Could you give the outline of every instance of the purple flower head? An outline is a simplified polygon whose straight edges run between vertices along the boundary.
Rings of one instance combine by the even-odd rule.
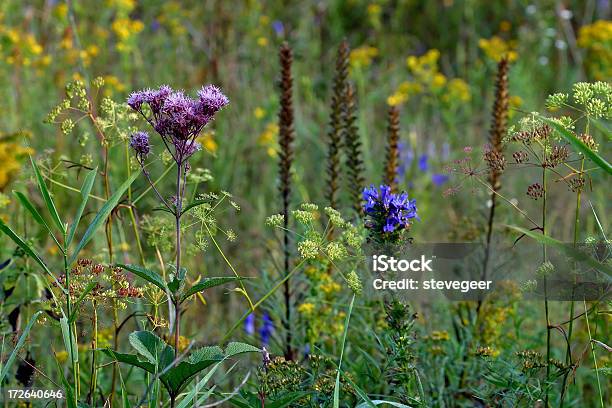
[[[282,37],[284,34],[284,27],[283,23],[279,20],[276,20],[272,22],[272,27],[275,33],[278,37]]]
[[[382,185],[377,189],[373,184],[369,188],[365,188],[363,192],[364,205],[363,206],[367,218],[366,225],[370,230],[380,233],[390,233],[408,228],[414,218],[418,218],[417,213],[416,200],[410,200],[407,193],[393,194],[389,185]]]
[[[418,162],[418,166],[420,171],[423,172],[427,172],[429,168],[428,160],[428,156],[427,154],[423,154],[419,157]]]
[[[138,131],[131,135],[130,140],[130,146],[136,153],[138,159],[142,161],[150,153],[150,149],[149,136],[146,132]]]
[[[274,325],[270,316],[267,312],[263,314],[262,321],[262,325],[259,331],[261,342],[263,346],[267,346],[274,331]]]
[[[175,91],[167,85],[163,85],[156,90],[146,89],[132,93],[127,100],[128,105],[143,116],[161,137],[165,145],[177,163],[185,164],[187,159],[202,147],[194,140],[204,127],[212,120],[214,116],[221,108],[229,103],[228,99],[217,87],[210,85],[203,87],[198,93],[198,98],[191,98],[182,91]],[[149,108],[144,110],[145,104]]]
[[[200,104],[198,108],[202,114],[212,118],[213,115],[229,103],[229,99],[220,91],[220,89],[213,85],[207,85],[201,89],[198,93],[199,99]]]
[[[251,312],[246,318],[244,322],[244,329],[247,335],[251,336],[254,335],[255,331],[255,315]]]

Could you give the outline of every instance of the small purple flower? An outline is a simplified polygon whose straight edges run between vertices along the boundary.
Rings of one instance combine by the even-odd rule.
[[[446,183],[449,179],[448,175],[438,173],[434,173],[431,178],[434,185],[438,186],[439,187]]]
[[[201,89],[198,93],[201,105],[199,107],[200,111],[205,115],[211,117],[222,108],[228,104],[229,100],[216,86],[212,85],[207,85]]]
[[[363,206],[367,218],[366,223],[366,227],[373,231],[380,233],[390,233],[408,228],[414,218],[418,218],[417,213],[416,200],[410,200],[405,192],[398,194],[391,193],[391,188],[387,185],[382,185],[377,189],[373,184],[369,188],[365,188],[363,192],[363,198],[365,202]]]
[[[137,156],[140,161],[144,160],[148,155],[150,151],[149,135],[145,132],[139,131],[131,135],[130,140],[130,147],[135,151]]]
[[[262,321],[262,325],[260,329],[259,328],[260,339],[263,346],[267,346],[274,331],[274,324],[269,314],[267,312],[263,314]]]
[[[244,329],[247,335],[251,336],[254,335],[255,331],[255,315],[251,312],[246,318],[244,322]]]
[[[282,22],[278,20],[276,20],[272,22],[272,27],[275,33],[278,37],[280,37],[284,36],[284,26]]]
[[[429,168],[428,160],[428,156],[427,154],[423,154],[419,157],[418,162],[418,167],[421,172],[427,172]]]

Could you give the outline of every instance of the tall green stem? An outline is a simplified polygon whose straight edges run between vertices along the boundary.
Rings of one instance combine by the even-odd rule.
[[[551,336],[548,299],[547,286],[547,277],[545,273],[543,278],[544,288],[545,315],[546,321],[546,381],[550,381],[550,365],[551,343]],[[546,163],[546,144],[543,150],[543,170],[542,174],[543,192],[542,219],[542,234],[546,237],[546,220],[547,198],[547,179],[545,163]],[[548,384],[546,384],[545,405],[547,408],[549,405],[549,389]],[[546,245],[542,245],[543,255],[543,262],[547,262],[547,252]]]

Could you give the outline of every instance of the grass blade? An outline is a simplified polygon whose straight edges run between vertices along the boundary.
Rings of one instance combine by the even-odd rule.
[[[51,229],[47,223],[42,216],[25,195],[17,191],[13,191],[14,195],[17,197],[20,202],[32,216],[35,221],[42,226],[44,226],[48,232],[52,235]]]
[[[551,237],[515,226],[507,226],[537,241],[541,244],[557,249],[566,255],[580,262],[584,262],[594,269],[603,272],[609,276],[607,277],[612,277],[612,268],[605,264],[599,262],[595,259],[569,245],[567,245]]]
[[[3,232],[31,257],[35,262],[39,264],[46,273],[52,278],[59,288],[61,288],[64,293],[66,293],[66,291],[49,269],[40,257],[34,250],[31,246],[24,241],[16,234],[0,219],[0,230]]]
[[[89,195],[92,189],[95,178],[97,174],[97,167],[88,173],[81,189],[81,202],[79,207],[76,213],[67,238],[66,247],[68,247],[72,241],[77,228],[89,197]]]
[[[339,360],[337,373],[334,390],[333,399],[333,408],[339,408],[340,382],[341,368],[344,352],[349,325],[355,298],[355,295],[353,295],[350,303],[348,313],[346,319],[345,325],[341,347],[340,359]]]
[[[46,185],[37,165],[31,156],[30,159],[38,184],[40,190],[46,205],[47,209],[51,215],[53,221],[59,230],[64,234],[65,230],[54,203],[50,195]]]
[[[85,233],[74,252],[70,258],[68,264],[72,265],[80,252],[93,237],[94,233],[107,218],[111,212],[118,204],[123,195],[134,181],[139,175],[139,172],[134,172],[115,192],[106,202],[89,225]]]
[[[608,175],[612,175],[612,166],[602,157],[596,153],[571,132],[564,128],[563,126],[548,118],[542,117],[543,121],[553,128],[555,130],[576,149],[587,157],[605,171]]]
[[[18,353],[22,347],[32,327],[36,321],[38,317],[43,311],[39,311],[34,314],[25,328],[18,341],[16,345],[5,364],[2,366],[2,370],[0,372],[0,384],[2,383]]]

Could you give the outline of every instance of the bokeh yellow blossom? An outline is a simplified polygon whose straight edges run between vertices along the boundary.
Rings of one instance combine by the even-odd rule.
[[[507,57],[510,62],[514,61],[518,58],[518,54],[516,51],[516,41],[506,41],[498,36],[494,36],[488,39],[481,38],[478,44],[488,58],[498,63],[503,57]]]
[[[349,58],[351,67],[356,68],[363,68],[369,66],[372,62],[374,58],[378,56],[379,52],[377,48],[367,45],[362,46],[351,50]]]
[[[197,141],[201,144],[204,149],[213,154],[217,153],[218,145],[214,138],[215,134],[213,130],[208,130],[203,132],[199,137],[198,135]]]
[[[275,122],[269,122],[266,126],[264,130],[260,135],[258,139],[258,143],[262,146],[266,148],[267,152],[270,157],[275,157],[277,153],[277,138],[279,130],[278,124]]]
[[[585,65],[590,75],[597,80],[608,80],[612,75],[612,21],[606,20],[598,20],[592,24],[581,27],[578,34],[578,46],[586,50]]]

